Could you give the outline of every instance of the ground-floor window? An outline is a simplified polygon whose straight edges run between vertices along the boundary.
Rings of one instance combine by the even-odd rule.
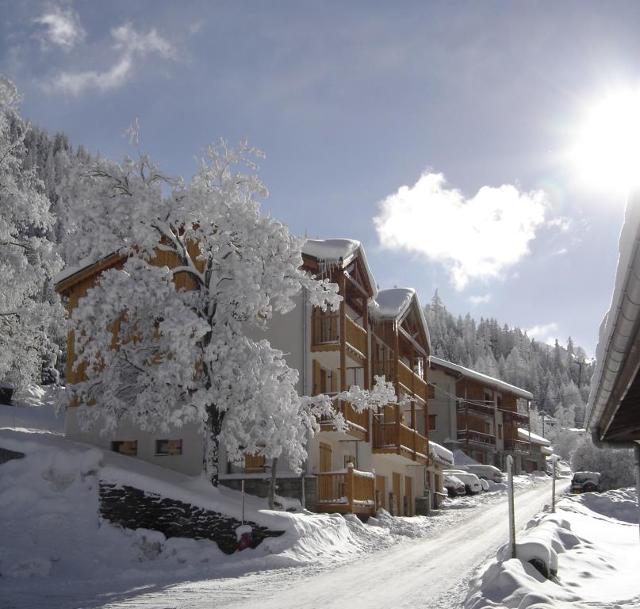
[[[137,440],[119,440],[117,441],[111,441],[111,450],[115,452],[129,456],[137,456]]]
[[[158,456],[174,456],[181,455],[183,448],[182,439],[157,439],[155,445],[155,454]]]

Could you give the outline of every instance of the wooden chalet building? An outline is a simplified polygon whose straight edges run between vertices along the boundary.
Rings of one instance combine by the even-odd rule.
[[[523,471],[525,458],[531,451],[530,443],[522,438],[518,432],[519,427],[529,428],[529,403],[533,398],[532,393],[499,380],[431,355],[429,362],[430,372],[430,432],[432,439],[452,450],[458,449],[479,463],[490,464],[504,469],[506,455],[513,455],[516,471]]]
[[[385,374],[404,398],[402,407],[390,405],[381,412],[358,413],[347,403],[338,404],[347,424],[345,431],[338,431],[330,421],[321,421],[321,432],[310,441],[303,475],[287,470],[281,458],[277,473],[279,495],[304,498],[305,506],[312,510],[370,515],[382,506],[396,514],[412,515],[415,511],[416,498],[423,495],[426,487],[442,491],[442,459],[433,457],[428,438],[427,363],[430,352],[429,336],[422,310],[414,291],[407,289],[378,291],[360,242],[344,239],[322,241],[308,239],[303,248],[303,267],[315,276],[335,281],[343,298],[338,311],[324,312],[311,306],[304,291],[298,295],[295,309],[285,315],[275,315],[266,333],[255,330],[255,338],[268,338],[273,345],[284,352],[289,365],[299,371],[298,392],[307,395],[326,393],[331,395],[355,385],[370,389],[375,375]],[[72,406],[67,410],[65,429],[69,437],[130,455],[190,475],[200,475],[203,462],[203,439],[196,425],[189,425],[163,433],[145,432],[124,420],[110,437],[103,436],[99,430],[81,431]],[[72,310],[105,269],[122,267],[125,258],[117,253],[101,260],[64,271],[57,279],[56,288]],[[271,464],[248,454],[243,465],[228,462],[220,478],[221,483],[237,489],[243,480],[247,491],[266,496]],[[67,383],[76,383],[72,335],[68,338]],[[159,266],[176,266],[167,253],[161,251],[153,262]],[[176,278],[181,287],[189,288],[187,275]]]

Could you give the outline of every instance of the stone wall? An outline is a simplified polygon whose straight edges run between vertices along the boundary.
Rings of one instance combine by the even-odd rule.
[[[208,539],[215,542],[224,553],[231,554],[238,549],[236,530],[242,523],[238,520],[223,514],[208,510],[174,499],[164,498],[159,495],[145,492],[133,487],[106,483],[101,481],[99,485],[99,507],[101,516],[112,523],[131,529],[143,528],[160,531],[167,537],[183,537],[197,539]],[[276,537],[282,535],[285,531],[275,531],[251,522],[246,522],[252,529],[252,542],[250,547],[257,547],[266,537]]]

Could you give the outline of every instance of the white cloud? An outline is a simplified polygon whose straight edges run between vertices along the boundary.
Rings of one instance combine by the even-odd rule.
[[[154,28],[145,33],[137,32],[130,23],[111,30],[111,35],[114,40],[114,49],[119,50],[119,55],[113,65],[101,71],[91,70],[76,72],[63,72],[55,77],[53,84],[54,88],[73,95],[79,95],[87,90],[94,89],[102,91],[118,88],[124,84],[131,78],[134,68],[140,59],[152,55],[160,56],[165,59],[176,59],[176,50],[168,41],[161,37]]]
[[[502,277],[504,270],[516,264],[529,252],[529,243],[535,238],[537,230],[544,225],[548,205],[545,193],[541,191],[522,193],[513,184],[496,187],[483,186],[472,198],[467,198],[458,190],[448,186],[443,175],[439,173],[425,172],[413,187],[403,186],[381,202],[379,212],[374,221],[381,244],[386,248],[418,253],[447,267],[456,289],[462,290],[471,279],[486,279]]]
[[[469,301],[474,305],[483,304],[490,302],[491,298],[491,294],[486,294],[484,295],[474,295],[469,297]]]
[[[550,322],[552,323],[537,325],[525,331],[529,337],[541,342],[552,345],[554,344],[557,337],[559,328],[557,322]]]
[[[78,14],[70,9],[65,11],[58,7],[54,7],[51,11],[43,13],[35,22],[45,27],[42,34],[48,42],[59,46],[67,50],[71,49],[79,42],[85,39],[86,33],[81,24]]]

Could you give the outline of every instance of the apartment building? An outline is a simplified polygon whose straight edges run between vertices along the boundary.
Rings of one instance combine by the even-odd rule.
[[[303,268],[318,278],[327,278],[336,283],[343,298],[338,311],[323,312],[311,306],[304,293],[298,295],[295,309],[285,315],[276,315],[265,333],[256,332],[255,338],[268,338],[273,345],[284,352],[289,365],[299,371],[298,392],[308,395],[323,393],[334,395],[355,385],[370,389],[377,374],[392,382],[401,401],[399,405],[391,404],[376,412],[357,412],[348,402],[336,403],[347,424],[339,431],[331,420],[321,421],[321,432],[309,441],[307,461],[301,474],[287,470],[286,459],[281,459],[276,472],[280,494],[300,498],[308,508],[319,511],[372,514],[381,506],[396,514],[415,514],[416,498],[424,495],[425,489],[441,490],[442,452],[430,447],[427,377],[430,347],[428,330],[418,298],[412,289],[378,290],[361,244],[352,240],[308,240],[303,247]],[[73,408],[68,408],[65,433],[71,438],[121,452],[188,475],[201,474],[203,461],[203,437],[196,425],[186,426],[159,434],[142,430],[124,420],[110,436],[101,435],[100,430],[85,431],[80,428]],[[57,288],[72,310],[105,269],[121,267],[125,259],[115,254],[98,262],[67,271],[58,278]],[[238,489],[242,483],[247,491],[266,495],[272,464],[249,454],[241,464],[228,462],[223,452],[224,471],[220,475],[221,483]],[[66,381],[75,382],[73,342],[70,336]],[[160,251],[157,264],[171,266],[172,262]]]
[[[519,427],[529,429],[529,404],[533,397],[531,393],[500,380],[431,355],[429,362],[430,372],[430,438],[452,450],[458,449],[479,463],[492,464],[504,469],[506,456],[512,454],[516,471],[524,471],[525,459],[531,452],[530,442],[522,438],[518,431]]]

